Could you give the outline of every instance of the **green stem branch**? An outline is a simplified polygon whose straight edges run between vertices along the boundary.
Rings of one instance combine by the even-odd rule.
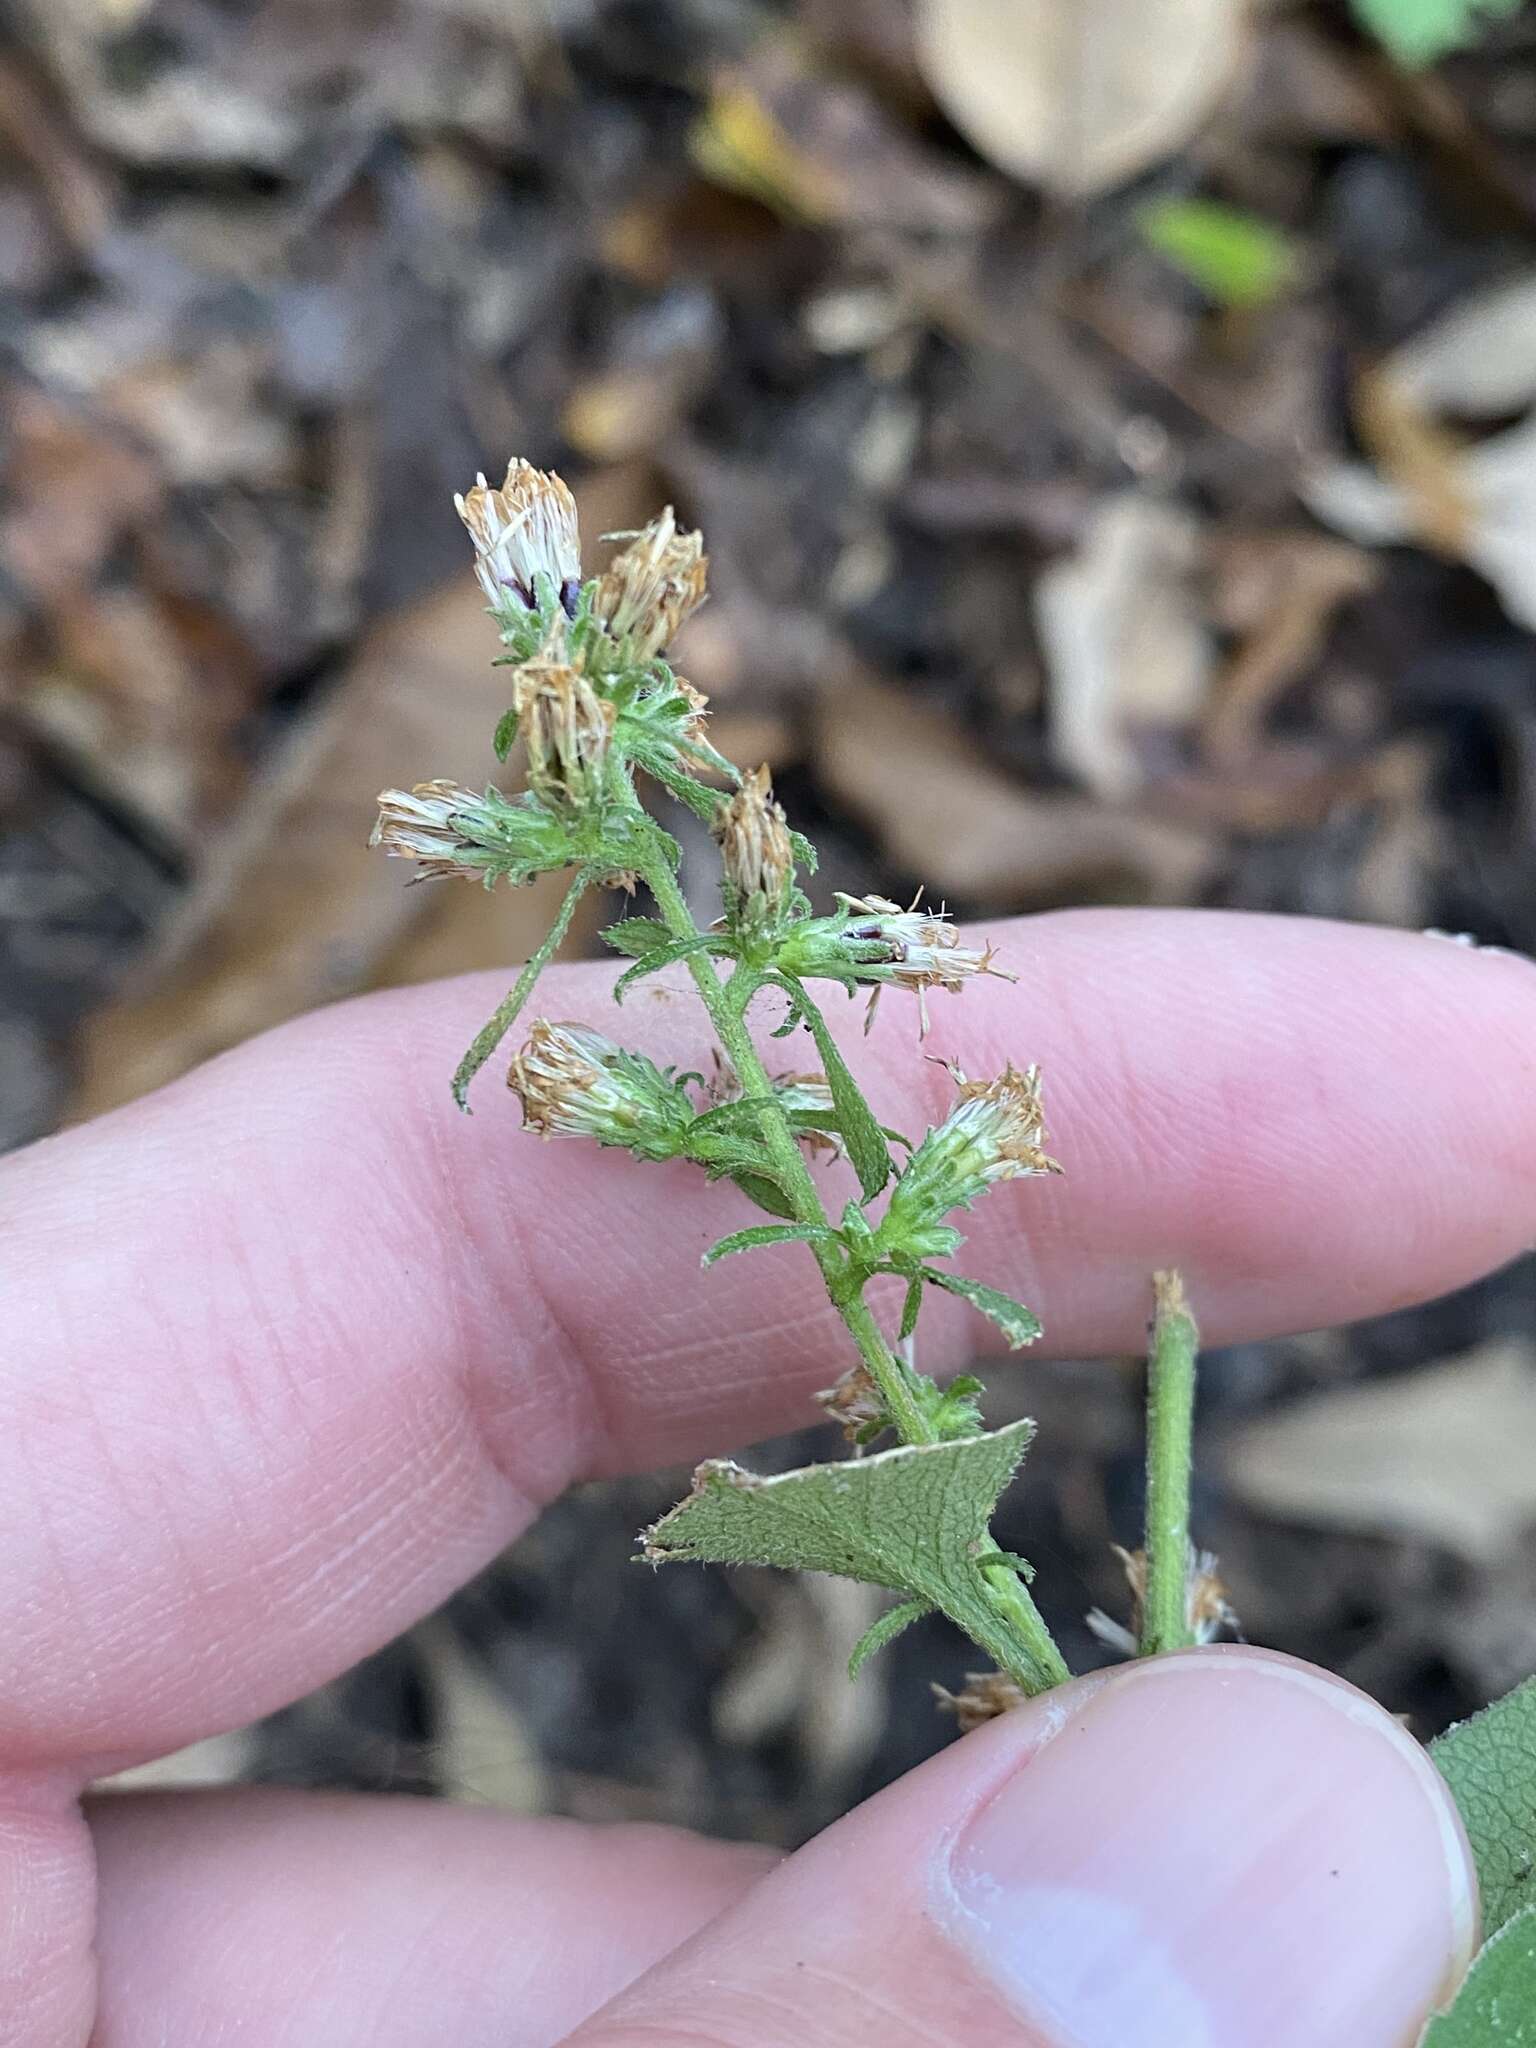
[[[990,1537],[977,1559],[1000,1625],[995,1638],[982,1645],[1023,1690],[1032,1695],[1066,1681],[1071,1674],[1029,1592]],[[849,1292],[842,1256],[833,1248],[812,1247],[830,1296],[882,1398],[903,1443],[922,1445],[937,1441],[934,1427],[916,1400],[907,1375],[885,1341],[861,1292]],[[772,1087],[747,1028],[744,1012],[758,979],[740,969],[724,984],[708,958],[695,954],[687,963],[721,1044],[747,1094],[771,1099]],[[769,1107],[761,1124],[777,1177],[799,1223],[826,1226],[828,1218],[790,1122],[781,1109]],[[677,939],[695,934],[698,929],[669,863],[660,849],[641,870],[664,922]]]
[[[1143,1655],[1189,1647],[1194,1641],[1187,1608],[1190,1558],[1190,1483],[1198,1330],[1186,1304],[1181,1277],[1174,1271],[1154,1276],[1155,1304],[1148,1363],[1148,1417],[1146,1483],[1146,1580],[1140,1648]]]

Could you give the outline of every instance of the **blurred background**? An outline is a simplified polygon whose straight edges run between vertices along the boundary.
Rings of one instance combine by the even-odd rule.
[[[1498,0],[799,0],[13,0],[0,11],[0,1140],[13,1145],[131,1097],[281,1018],[352,991],[521,958],[545,928],[547,893],[416,889],[363,845],[380,786],[430,772],[483,781],[502,695],[451,492],[520,451],[574,482],[588,534],[636,525],[667,500],[708,535],[714,597],[675,650],[736,759],[770,761],[783,799],[824,849],[818,888],[929,889],[963,915],[1093,902],[1227,905],[1432,927],[1536,951],[1536,12]],[[912,1630],[850,1689],[842,1664],[880,1599],[834,1582],[631,1567],[631,1533],[676,1496],[678,1474],[579,1493],[431,1624],[292,1711],[157,1770],[434,1790],[587,1816],[651,1817],[793,1842],[951,1735],[928,1690],[975,1659],[937,1623]],[[1335,1666],[1429,1733],[1536,1667],[1536,1267],[1530,1262],[1446,1303],[1356,1330],[1222,1353],[1206,1376],[1200,1516],[1250,1636]],[[1000,1378],[997,1393],[1042,1422],[1025,1504],[999,1533],[1037,1560],[1052,1618],[1078,1664],[1099,1661],[1081,1614],[1125,1605],[1109,1545],[1139,1521],[1140,1388],[1133,1360]],[[767,1464],[831,1449],[811,1433],[753,1454]]]

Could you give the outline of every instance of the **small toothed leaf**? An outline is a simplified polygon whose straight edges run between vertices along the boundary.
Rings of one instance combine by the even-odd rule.
[[[1506,1922],[1478,1953],[1448,2012],[1433,2018],[1421,2038],[1420,2048],[1520,2048],[1520,2044],[1536,2040],[1536,1909],[1533,1905]]]
[[[654,1563],[684,1560],[721,1563],[752,1563],[835,1574],[883,1586],[939,1607],[1004,1667],[1017,1660],[1017,1645],[994,1603],[986,1575],[978,1561],[995,1503],[1018,1469],[1035,1426],[1024,1419],[999,1431],[948,1443],[898,1447],[861,1458],[759,1477],[726,1460],[699,1466],[691,1495],[645,1533],[643,1557]]]
[[[518,712],[510,707],[498,721],[493,738],[493,749],[498,760],[504,762],[516,740],[518,728]]]
[[[792,830],[790,834],[790,842],[795,861],[809,874],[814,874],[818,866],[818,853],[814,845],[805,835]]]
[[[1040,1337],[1042,1326],[1032,1311],[1003,1292],[963,1276],[925,1267],[922,1274],[925,1281],[965,1300],[986,1315],[1003,1331],[1010,1349],[1020,1348]]]
[[[723,942],[713,935],[696,935],[685,939],[671,940],[644,953],[618,979],[612,992],[614,1001],[620,1004],[634,982],[699,953],[718,954],[725,950]]]
[[[663,743],[634,742],[629,749],[631,759],[665,787],[672,796],[691,810],[706,823],[713,823],[721,801],[720,793],[694,780],[680,764],[674,751]]]
[[[790,977],[783,978],[814,1039],[842,1134],[866,1201],[879,1194],[891,1176],[892,1165],[885,1137],[862,1095],[821,1012],[800,983]]]
[[[859,1639],[849,1658],[848,1673],[850,1680],[856,1680],[866,1662],[881,1649],[887,1646],[908,1627],[934,1611],[930,1603],[920,1598],[897,1604],[878,1617]]]
[[[604,942],[617,952],[632,958],[639,958],[658,947],[671,941],[672,935],[668,927],[658,919],[632,916],[602,930],[600,935]]]
[[[1521,1909],[1536,1904],[1536,1679],[1528,1680],[1478,1715],[1455,1726],[1430,1745],[1430,1754],[1449,1785],[1466,1828],[1478,1873],[1485,1932],[1492,1934]]]
[[[776,1224],[746,1227],[719,1240],[704,1253],[701,1262],[706,1268],[724,1257],[749,1249],[796,1242],[814,1243],[829,1241],[833,1234],[827,1227],[793,1224]]]
[[[983,1383],[973,1375],[961,1375],[938,1393],[931,1410],[931,1418],[942,1440],[946,1441],[977,1436],[984,1426],[979,1397],[984,1393]]]

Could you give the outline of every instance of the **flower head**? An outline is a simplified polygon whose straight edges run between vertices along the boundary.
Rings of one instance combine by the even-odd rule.
[[[998,1078],[986,1083],[969,1081],[957,1068],[950,1068],[960,1099],[944,1123],[928,1131],[896,1183],[879,1235],[897,1252],[912,1257],[947,1256],[957,1248],[960,1235],[942,1220],[952,1209],[969,1206],[990,1186],[1014,1178],[1059,1173],[1062,1167],[1043,1150],[1045,1136],[1039,1067],[1031,1066],[1021,1072],[1009,1064]]]
[[[776,911],[782,903],[794,870],[794,854],[785,812],[772,795],[768,768],[763,766],[745,778],[734,794],[720,804],[711,830],[721,850],[725,876],[739,911]]]
[[[980,1174],[988,1184],[1005,1179],[1062,1172],[1061,1166],[1041,1149],[1045,1138],[1040,1068],[1032,1064],[1021,1073],[1011,1063],[991,1082],[969,1081],[957,1067],[950,1070],[959,1092],[959,1103],[937,1135],[945,1134],[951,1143],[960,1140],[975,1149]]]
[[[1225,1630],[1240,1636],[1239,1622],[1218,1572],[1218,1559],[1212,1552],[1190,1548],[1186,1573],[1185,1602],[1187,1624],[1194,1643],[1201,1646],[1215,1642]],[[1145,1550],[1128,1551],[1114,1544],[1112,1548],[1119,1559],[1132,1595],[1132,1621],[1127,1627],[1096,1607],[1086,1615],[1087,1627],[1099,1642],[1129,1658],[1139,1654],[1147,1586],[1148,1565]]]
[[[906,911],[890,900],[875,895],[861,899],[838,892],[838,900],[850,919],[844,935],[862,967],[885,970],[866,976],[877,983],[888,982],[918,995],[921,1036],[930,1029],[925,997],[934,988],[958,994],[972,976],[990,974],[1010,981],[1015,978],[995,967],[993,948],[977,949],[963,946],[946,910],[919,910],[916,899]]]
[[[829,1417],[842,1427],[846,1440],[851,1444],[867,1443],[891,1424],[883,1397],[867,1366],[861,1361],[842,1374],[833,1386],[816,1393],[813,1398]]]
[[[967,1672],[963,1689],[956,1694],[934,1682],[932,1689],[940,1709],[954,1715],[961,1734],[965,1734],[988,1721],[1024,1704],[1028,1696],[1016,1682],[1000,1671],[981,1673]]]
[[[369,843],[396,857],[414,859],[419,865],[418,879],[450,876],[467,877],[489,886],[500,877],[518,885],[541,873],[569,865],[574,857],[568,819],[534,792],[511,801],[492,787],[479,795],[448,780],[435,780],[408,790],[388,789],[378,799],[380,810]]]
[[[917,995],[921,1036],[930,1029],[926,995],[935,988],[958,994],[975,975],[991,975],[1008,980],[1016,979],[995,965],[993,949],[966,947],[943,909],[920,909],[916,900],[906,909],[878,895],[861,898],[838,892],[840,909],[835,917],[803,918],[786,933],[778,955],[780,967],[801,977],[826,977],[872,987],[871,1011],[882,987],[894,985]]]
[[[527,747],[530,783],[535,789],[555,787],[577,800],[588,792],[608,752],[616,717],[614,704],[599,697],[581,671],[555,656],[525,662],[513,670],[513,703],[519,731]]]
[[[416,786],[411,790],[387,789],[378,796],[379,815],[368,840],[371,846],[382,846],[388,855],[418,861],[421,879],[454,876],[483,880],[483,871],[473,858],[479,842],[468,835],[464,825],[486,809],[480,797],[450,780],[434,780]]]
[[[456,508],[471,536],[476,552],[476,573],[493,611],[506,607],[510,596],[530,610],[538,601],[537,577],[547,575],[567,613],[573,612],[580,583],[580,554],[576,506],[568,487],[557,474],[538,470],[521,457],[511,459],[502,486],[493,489],[481,473],[470,493],[455,497]]]
[[[598,579],[592,610],[614,640],[626,644],[633,661],[644,662],[663,654],[685,619],[703,603],[706,593],[707,562],[700,533],[679,531],[671,507],[634,536]]]
[[[683,1086],[645,1057],[627,1051],[584,1025],[539,1019],[511,1064],[507,1082],[522,1101],[525,1127],[543,1136],[584,1136],[657,1160],[679,1154],[696,1111]]]

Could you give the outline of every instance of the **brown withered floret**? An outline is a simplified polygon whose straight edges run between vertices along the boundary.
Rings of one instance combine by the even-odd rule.
[[[556,473],[540,471],[522,458],[512,458],[501,487],[491,487],[482,472],[470,492],[455,497],[455,505],[475,545],[476,574],[492,608],[502,607],[510,594],[531,608],[536,598],[536,576],[548,575],[567,613],[573,612],[580,585],[580,549],[576,505],[568,487]]]
[[[670,506],[660,516],[635,535],[598,578],[592,610],[615,640],[627,642],[633,659],[643,661],[660,656],[671,643],[684,620],[705,601],[708,564],[700,533],[679,531]]]
[[[743,904],[760,899],[771,905],[778,905],[793,874],[794,856],[786,815],[772,794],[769,769],[763,765],[745,778],[731,797],[721,802],[711,831],[720,847],[725,876]]]

